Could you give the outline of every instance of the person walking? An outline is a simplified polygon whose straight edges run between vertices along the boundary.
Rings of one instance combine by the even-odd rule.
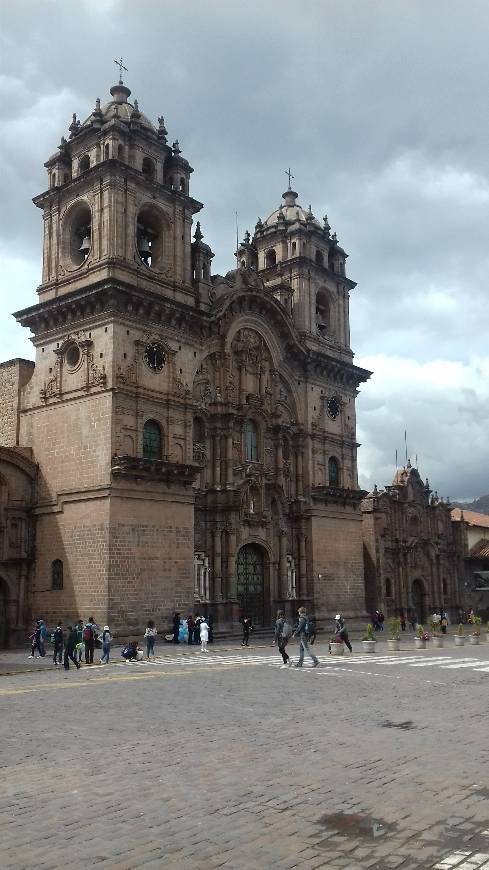
[[[406,630],[406,616],[404,610],[400,610],[400,617],[401,629],[404,633]]]
[[[105,625],[103,629],[102,636],[102,655],[100,659],[100,664],[107,664],[109,663],[111,644],[112,636],[108,625]]]
[[[180,621],[180,616],[179,612],[175,612],[172,623],[173,629],[173,643],[177,644],[179,643]]]
[[[148,620],[146,629],[144,637],[146,644],[146,650],[147,660],[150,661],[150,656],[155,656],[154,650],[157,633],[155,626],[154,620]]]
[[[417,618],[416,614],[414,610],[413,609],[410,613],[409,618],[409,623],[412,630],[415,631],[416,629],[417,622]]]
[[[280,668],[287,668],[293,664],[285,648],[292,634],[292,628],[286,619],[284,611],[280,610],[277,613],[277,618],[275,624],[274,641],[272,645],[278,645],[278,650],[283,660],[283,664]]]
[[[200,630],[201,652],[208,652],[207,646],[209,633],[209,627],[205,617],[201,617]]]
[[[38,657],[44,657],[44,652],[42,647],[41,638],[41,629],[40,620],[36,620],[36,622],[33,633],[30,635],[31,645],[31,654],[27,657],[32,659],[36,658],[35,652],[37,648],[38,653]]]
[[[96,628],[93,617],[91,615],[85,625],[82,636],[85,647],[85,664],[93,664],[93,660],[95,644],[95,628]]]
[[[341,614],[336,614],[335,619],[335,635],[339,636],[348,648],[350,653],[352,653],[352,647],[350,642],[347,628],[344,620]]]
[[[53,655],[53,665],[62,665],[62,658],[64,642],[64,639],[62,627],[62,623],[59,621],[53,635],[54,648]]]
[[[187,618],[188,638],[188,645],[192,645],[194,641],[194,637],[195,621],[194,616],[190,614]]]
[[[307,612],[305,607],[300,607],[298,611],[298,624],[296,629],[293,634],[294,637],[299,637],[299,661],[293,665],[297,668],[303,667],[304,655],[306,652],[309,657],[310,656],[313,662],[312,667],[317,667],[319,664],[319,660],[309,648],[308,639],[308,625]]]
[[[45,645],[47,634],[47,628],[44,620],[41,618],[39,619],[40,633],[40,654],[43,658],[45,655]]]
[[[244,617],[242,621],[243,637],[241,645],[248,647],[249,643],[249,637],[250,633],[253,629],[252,623],[250,617]]]
[[[64,669],[69,671],[69,660],[71,660],[77,669],[80,669],[80,665],[77,659],[75,652],[78,640],[78,635],[77,628],[70,625],[68,627],[68,635],[64,649]]]
[[[200,633],[201,617],[196,617],[194,627],[193,637],[193,641],[195,645],[199,645],[200,643],[201,638],[200,637]]]

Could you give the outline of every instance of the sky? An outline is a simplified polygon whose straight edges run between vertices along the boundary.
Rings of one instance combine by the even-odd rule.
[[[300,203],[321,219],[325,213],[348,255],[347,272],[358,284],[351,297],[351,337],[356,363],[374,372],[358,397],[359,480],[366,490],[392,482],[396,453],[404,461],[406,430],[408,455],[441,496],[467,500],[489,492],[489,308],[488,304],[489,236],[489,3],[479,0],[327,0],[205,0],[77,0],[18,0],[0,4],[0,359],[34,356],[28,337],[9,314],[35,302],[41,268],[42,220],[31,199],[47,187],[44,163],[67,132],[73,111],[84,120],[99,97],[105,102],[118,74],[113,59],[122,56],[129,71],[123,75],[142,111],[154,120],[163,113],[171,142],[177,137],[192,167],[191,194],[206,205],[199,216],[205,238],[215,252],[213,271],[223,273],[234,266],[236,209],[241,235],[278,206],[287,183],[284,171],[291,166]]]

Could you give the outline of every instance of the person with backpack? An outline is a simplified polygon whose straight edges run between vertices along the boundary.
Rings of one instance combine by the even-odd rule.
[[[144,638],[146,644],[146,648],[147,660],[150,661],[150,656],[154,656],[154,649],[157,632],[154,621],[153,620],[149,620],[145,631]]]
[[[31,653],[27,658],[36,658],[35,654],[36,648],[40,657],[43,657],[45,654],[41,639],[41,620],[36,620],[35,628],[33,632],[29,638],[31,642]]]
[[[287,668],[292,665],[292,661],[287,653],[285,648],[292,634],[292,628],[286,619],[284,611],[280,610],[277,613],[277,617],[275,625],[274,641],[272,645],[278,644],[278,650],[282,657],[283,661],[281,668]]]
[[[53,657],[53,665],[62,665],[62,656],[64,644],[64,639],[62,627],[62,623],[58,622],[55,630],[53,634],[53,642],[54,646]]]
[[[306,609],[305,607],[300,607],[298,611],[298,623],[293,635],[295,637],[299,637],[299,659],[297,663],[295,663],[295,667],[299,668],[303,666],[304,656],[305,653],[310,656],[313,662],[312,667],[317,667],[319,664],[319,660],[309,648],[309,622]]]
[[[100,659],[100,664],[108,664],[109,662],[111,643],[112,638],[109,627],[108,625],[105,625],[102,634],[102,656]]]
[[[80,668],[80,664],[77,659],[76,652],[76,647],[78,640],[78,632],[76,626],[74,629],[70,624],[68,627],[68,635],[64,649],[64,669],[69,671],[69,660],[71,660],[78,670]]]
[[[95,644],[95,634],[96,626],[93,617],[90,617],[84,627],[82,636],[85,647],[85,664],[93,664],[93,659]]]

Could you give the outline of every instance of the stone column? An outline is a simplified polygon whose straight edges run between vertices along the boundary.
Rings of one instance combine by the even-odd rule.
[[[226,484],[231,487],[233,483],[233,436],[232,431],[228,431],[225,436],[226,442],[226,448],[225,452],[226,458]]]
[[[222,561],[222,530],[218,527],[213,529],[214,547],[214,554],[213,563],[214,573],[214,598],[221,600],[223,599]]]
[[[239,366],[239,403],[240,405],[244,404],[245,400],[245,367],[242,363]]]
[[[214,476],[213,482],[214,486],[219,487],[221,482],[220,467],[220,436],[218,432],[214,430],[213,437],[213,454]]]
[[[231,600],[236,600],[237,596],[236,556],[236,530],[234,527],[230,527],[228,532],[227,541],[227,597]]]
[[[280,598],[287,598],[287,533],[286,529],[280,529],[279,536],[280,534],[279,549],[279,589],[278,594]]]
[[[300,532],[299,537],[299,596],[302,600],[307,596],[306,571],[306,535]]]
[[[297,452],[296,457],[296,494],[297,498],[303,498],[303,447],[304,446],[300,445]]]
[[[277,436],[276,459],[276,465],[277,485],[283,486],[283,444],[281,432],[279,431]]]

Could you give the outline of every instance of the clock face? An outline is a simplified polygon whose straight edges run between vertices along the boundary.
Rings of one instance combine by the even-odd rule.
[[[145,348],[144,355],[144,361],[151,370],[156,372],[162,370],[166,362],[166,358],[165,353],[161,345],[157,343],[152,343]]]
[[[341,411],[341,406],[340,402],[336,397],[328,398],[326,405],[328,414],[332,419],[336,419],[339,415]]]

